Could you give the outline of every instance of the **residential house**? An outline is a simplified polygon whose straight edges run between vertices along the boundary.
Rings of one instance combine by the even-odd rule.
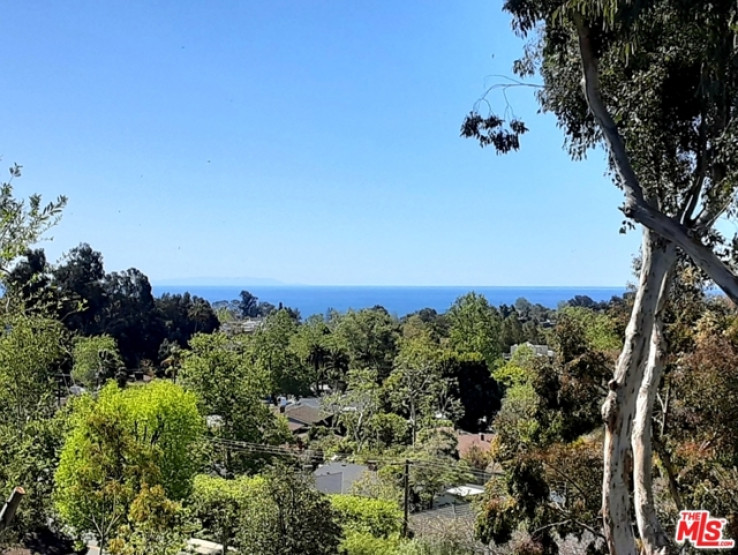
[[[368,466],[364,465],[338,461],[328,463],[317,468],[313,473],[318,491],[327,494],[348,494],[352,492],[355,483],[366,476],[375,474]]]
[[[274,407],[274,411],[282,414],[287,418],[289,430],[294,434],[302,434],[307,432],[311,428],[317,426],[329,426],[333,415],[320,407],[320,398],[304,398],[292,403],[282,398],[279,402],[279,407]]]
[[[456,432],[457,446],[457,451],[460,458],[465,458],[472,449],[478,449],[480,452],[485,453],[489,452],[494,435],[489,433],[483,433],[474,434],[460,430]]]

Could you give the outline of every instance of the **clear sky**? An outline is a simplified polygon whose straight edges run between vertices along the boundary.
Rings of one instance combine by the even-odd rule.
[[[67,195],[70,203],[45,250],[52,261],[82,241],[103,253],[107,271],[138,267],[155,283],[174,278],[259,276],[288,283],[343,285],[619,285],[631,279],[631,260],[638,247],[639,234],[619,235],[621,195],[606,176],[602,153],[583,163],[573,163],[562,149],[563,137],[552,116],[539,115],[530,90],[509,91],[510,104],[531,129],[520,152],[502,157],[458,136],[463,118],[497,74],[507,74],[521,47],[498,0],[450,2],[332,0],[256,1],[44,1],[5,1],[0,36],[3,165],[22,163],[25,175],[15,183],[19,194]],[[490,98],[504,107],[501,95]]]

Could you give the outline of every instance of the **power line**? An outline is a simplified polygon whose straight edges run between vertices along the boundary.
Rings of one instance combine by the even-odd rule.
[[[297,450],[289,447],[202,436],[206,440],[212,443],[223,446],[235,451],[250,452],[291,457],[300,459],[319,460],[326,460],[324,451],[320,450],[306,449]],[[498,472],[491,473],[476,469],[467,468],[442,459],[431,460],[427,459],[406,459],[398,457],[389,457],[381,455],[364,459],[369,463],[378,463],[388,466],[404,466],[408,460],[410,466],[421,467],[430,467],[453,471],[462,474],[467,474],[485,482],[494,476],[503,474]],[[357,459],[353,453],[335,453],[332,458],[334,461],[353,462],[348,459]]]

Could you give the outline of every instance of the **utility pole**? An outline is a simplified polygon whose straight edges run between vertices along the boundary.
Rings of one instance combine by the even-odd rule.
[[[403,531],[403,537],[407,538],[408,536],[409,503],[409,470],[410,462],[407,458],[405,462],[404,481],[404,508]]]

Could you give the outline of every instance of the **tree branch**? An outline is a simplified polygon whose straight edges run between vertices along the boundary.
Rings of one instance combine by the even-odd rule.
[[[583,66],[583,88],[588,105],[601,129],[626,197],[623,211],[625,215],[679,246],[734,302],[738,303],[738,279],[710,248],[703,245],[699,239],[695,237],[695,230],[691,230],[653,207],[645,200],[642,188],[629,159],[624,142],[601,96],[598,67],[591,39],[591,31],[580,15],[574,15],[579,41],[580,54]]]

